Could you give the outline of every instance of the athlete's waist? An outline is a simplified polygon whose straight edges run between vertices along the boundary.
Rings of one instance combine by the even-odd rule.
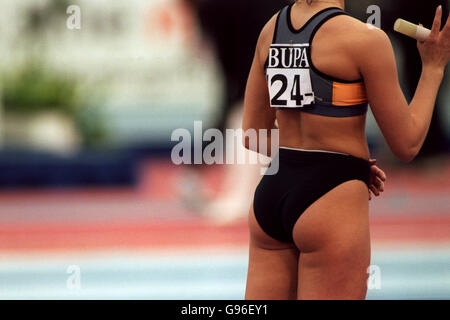
[[[319,161],[346,161],[350,160],[364,165],[369,164],[368,157],[361,157],[347,153],[329,150],[319,149],[310,149],[298,148],[283,146],[279,146],[279,153],[280,161],[283,160],[296,162],[309,163],[313,163]]]
[[[370,159],[370,153],[364,133],[364,128],[357,130],[338,130],[343,128],[329,125],[330,130],[325,130],[326,124],[322,125],[323,129],[320,131],[313,127],[317,125],[319,128],[320,123],[309,123],[308,119],[303,119],[304,121],[297,127],[289,127],[285,125],[287,123],[279,123],[280,127],[279,134],[279,142],[280,148],[282,147],[299,151],[313,152],[313,151],[333,153],[352,156],[366,160]],[[351,122],[352,126],[360,125],[360,123]]]

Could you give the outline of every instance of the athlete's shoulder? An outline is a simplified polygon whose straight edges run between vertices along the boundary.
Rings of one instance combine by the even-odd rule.
[[[346,15],[341,18],[346,21],[340,25],[349,31],[346,33],[348,33],[352,41],[357,41],[358,43],[371,44],[379,44],[386,43],[389,39],[386,33],[381,29],[371,24],[363,22],[349,15]]]
[[[374,48],[388,48],[391,44],[388,36],[383,30],[371,24],[363,22],[349,15],[342,15],[337,17],[330,26],[336,38],[345,43],[347,48],[353,52],[360,53],[363,51],[369,51],[373,52]]]
[[[371,24],[366,23],[346,15],[345,22],[341,20],[341,34],[347,34],[347,37],[338,36],[343,44],[348,55],[359,69],[361,74],[365,70],[372,70],[378,68],[382,65],[391,67],[393,61],[395,61],[391,42],[387,34],[381,29]]]

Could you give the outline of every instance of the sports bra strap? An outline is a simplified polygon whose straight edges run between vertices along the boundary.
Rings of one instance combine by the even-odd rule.
[[[313,36],[320,26],[326,21],[337,15],[347,15],[349,14],[337,7],[331,7],[320,11],[307,21],[300,29],[296,30],[293,26],[291,20],[291,12],[292,4],[283,8],[280,12],[277,22],[273,43],[289,43],[291,40],[295,43],[310,43]]]

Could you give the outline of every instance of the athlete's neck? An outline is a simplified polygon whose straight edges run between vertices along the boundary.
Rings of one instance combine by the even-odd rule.
[[[345,8],[345,0],[314,0],[311,4],[307,4],[305,0],[298,0],[294,2],[294,7],[297,6],[304,9],[308,8],[316,10],[317,9],[324,9],[328,7],[338,7],[342,9],[343,11]]]

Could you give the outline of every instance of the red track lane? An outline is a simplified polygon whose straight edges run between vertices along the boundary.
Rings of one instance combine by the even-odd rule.
[[[233,246],[248,246],[248,232],[245,220],[228,226],[217,226],[187,213],[176,211],[165,220],[142,214],[147,208],[129,206],[132,201],[147,203],[154,201],[167,203],[178,196],[175,191],[183,168],[172,165],[165,160],[148,162],[141,170],[141,181],[138,187],[133,189],[126,188],[98,189],[31,190],[1,191],[0,196],[0,211],[14,208],[26,215],[36,204],[45,209],[46,204],[54,205],[47,210],[58,210],[60,205],[83,204],[84,216],[73,210],[69,211],[75,216],[74,221],[48,221],[31,221],[47,214],[45,210],[35,217],[31,214],[28,221],[23,221],[21,216],[10,222],[6,218],[0,225],[0,251],[59,250],[85,250],[109,248],[167,248]],[[433,212],[433,215],[427,216],[427,209],[414,215],[396,213],[389,216],[389,205],[382,216],[371,217],[371,235],[374,243],[428,243],[450,245],[450,215],[445,211],[447,207],[443,207],[444,212]],[[417,196],[438,195],[444,200],[450,189],[450,165],[445,165],[439,170],[430,173],[409,169],[386,170],[388,177],[386,188],[386,195],[393,191],[402,192],[400,199]],[[216,192],[220,192],[220,183],[223,179],[223,166],[209,168],[203,177],[206,187]],[[122,204],[124,215],[116,214],[108,221],[104,216],[102,210],[108,212],[108,207]],[[91,218],[91,213],[101,221],[76,221],[86,216]],[[133,211],[142,220],[138,222],[126,218],[133,216]],[[59,215],[49,215],[48,219],[60,219]],[[100,203],[107,209],[98,208]],[[407,203],[404,208],[398,210],[407,210]],[[8,217],[8,212],[2,212]]]
[[[172,222],[150,221],[139,223],[131,222],[97,223],[87,223],[72,225],[66,223],[40,224],[0,226],[0,251],[40,250],[84,250],[108,248],[178,248],[187,247],[234,246],[248,246],[248,233],[245,221],[227,226],[216,226],[200,220],[198,221],[176,221]],[[450,244],[450,217],[434,218],[378,218],[371,221],[371,234],[373,242],[413,242]]]

